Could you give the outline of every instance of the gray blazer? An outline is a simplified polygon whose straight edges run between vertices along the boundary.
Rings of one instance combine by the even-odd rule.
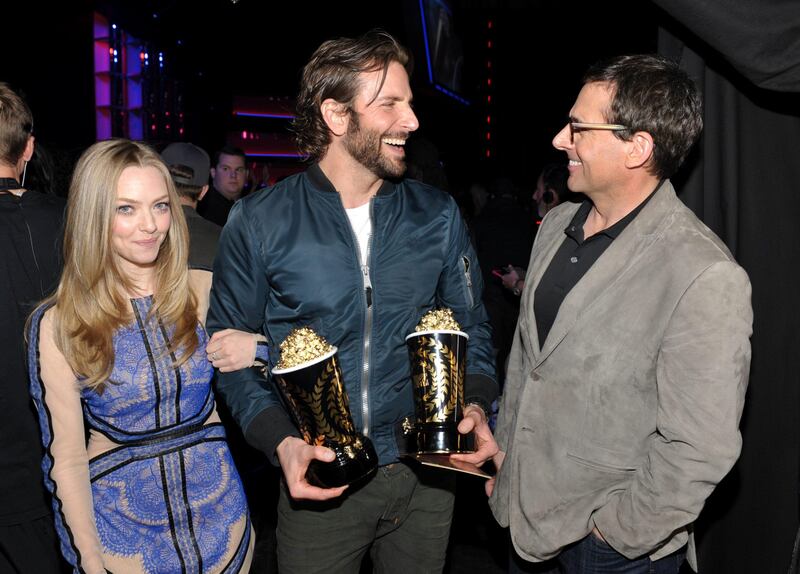
[[[721,241],[677,198],[668,180],[565,298],[541,351],[534,316],[534,291],[563,239],[565,229],[579,206],[566,203],[550,212],[542,224],[533,249],[496,432],[497,442],[506,455],[490,504],[500,525],[509,526],[516,551],[526,560],[541,561],[556,555],[563,547],[588,535],[595,524],[611,546],[630,559],[649,554],[655,560],[685,545],[692,525],[712,490],[733,465],[741,449],[739,425],[749,373],[752,320],[749,279]],[[691,546],[690,563],[696,567]]]

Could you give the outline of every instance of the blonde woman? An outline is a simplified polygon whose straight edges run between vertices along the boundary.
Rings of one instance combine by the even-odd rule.
[[[52,494],[62,552],[76,570],[90,574],[110,572],[247,572],[254,543],[244,493],[215,410],[210,382],[213,371],[204,351],[208,340],[198,316],[199,300],[208,296],[192,290],[187,267],[188,243],[186,225],[170,174],[155,152],[141,144],[121,139],[93,144],[79,160],[70,188],[65,236],[65,268],[57,292],[31,316],[29,331],[29,363],[32,393],[38,414],[46,452],[43,463],[47,486]]]

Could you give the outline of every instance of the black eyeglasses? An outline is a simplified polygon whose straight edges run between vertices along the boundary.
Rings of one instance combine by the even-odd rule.
[[[627,126],[619,124],[600,123],[578,122],[570,120],[568,122],[570,130],[570,139],[571,143],[574,143],[574,135],[579,132],[591,130],[620,131],[625,131],[631,129]]]

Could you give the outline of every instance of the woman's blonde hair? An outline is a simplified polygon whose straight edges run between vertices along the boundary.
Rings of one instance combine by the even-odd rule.
[[[148,318],[156,316],[169,328],[174,327],[168,348],[160,351],[177,357],[177,365],[183,364],[197,348],[197,301],[190,288],[188,269],[188,231],[178,196],[167,168],[155,151],[144,144],[122,139],[98,142],[86,150],[79,160],[70,185],[64,243],[64,270],[56,293],[46,303],[55,303],[55,343],[83,384],[101,392],[113,369],[115,354],[113,344],[113,333],[131,321],[131,308],[127,294],[136,292],[132,279],[123,272],[111,245],[111,231],[116,211],[117,186],[122,173],[127,167],[156,168],[164,179],[170,200],[171,224],[156,259],[156,276],[152,307]]]

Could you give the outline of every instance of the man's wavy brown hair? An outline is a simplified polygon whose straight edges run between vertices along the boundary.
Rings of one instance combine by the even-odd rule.
[[[293,127],[297,144],[301,153],[316,161],[324,157],[331,140],[330,132],[322,116],[321,103],[330,98],[350,109],[361,86],[359,74],[383,70],[383,76],[374,97],[379,93],[385,79],[390,62],[398,62],[410,73],[410,53],[388,33],[381,30],[373,30],[357,38],[339,38],[324,42],[314,53],[303,71]]]

